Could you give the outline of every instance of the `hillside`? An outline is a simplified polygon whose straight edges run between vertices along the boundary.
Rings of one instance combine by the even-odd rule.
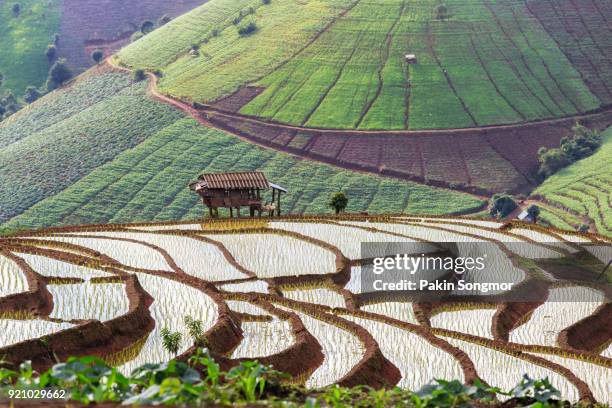
[[[157,91],[196,107],[210,124],[258,144],[335,165],[485,195],[497,192],[528,193],[538,184],[538,148],[556,146],[578,120],[590,127],[604,128],[612,124],[610,104],[612,37],[603,34],[612,13],[610,3],[596,2],[577,6],[566,0],[553,0],[549,8],[523,1],[457,0],[446,2],[447,14],[439,16],[438,1],[295,1],[277,2],[213,0],[121,50],[114,58],[114,64],[158,72]],[[239,29],[252,22],[257,29],[241,36]],[[414,52],[418,62],[408,65],[404,56]]]
[[[7,1],[0,1],[0,73],[4,77],[0,83],[0,96],[7,90],[13,91],[16,96],[21,96],[28,85],[37,86],[44,85],[49,68],[49,63],[45,54],[48,44],[53,43],[53,37],[59,30],[61,15],[61,2],[57,1],[37,0],[20,0],[20,13],[16,16],[12,9],[15,2]]]
[[[272,180],[288,188],[284,212],[327,212],[326,199],[332,191],[346,190],[350,195],[349,211],[443,214],[474,211],[483,207],[483,199],[497,192],[530,194],[537,186],[538,148],[556,146],[577,121],[596,129],[612,125],[612,110],[608,108],[610,38],[594,28],[608,24],[612,11],[608,3],[594,0],[580,7],[564,0],[553,0],[549,9],[524,1],[456,0],[446,2],[447,14],[441,15],[437,0],[418,1],[314,0],[308,1],[212,0],[123,48],[118,54],[59,91],[52,93],[0,125],[0,177],[8,181],[0,186],[0,224],[13,228],[69,224],[185,219],[202,214],[202,207],[184,186],[202,171],[263,170]],[[550,203],[545,209],[548,220],[563,228],[574,228],[582,223],[582,215],[561,212]],[[128,74],[138,67],[148,70],[148,82],[134,82]],[[72,18],[94,19],[98,12],[93,8],[77,12]],[[415,52],[417,64],[406,64],[405,53]],[[607,232],[603,219],[597,223],[601,232]],[[113,32],[100,30],[99,37],[107,38]],[[124,18],[141,18],[126,11]]]
[[[49,44],[55,44],[57,48],[56,58],[66,58],[74,71],[78,73],[93,65],[90,53],[97,48],[103,49],[109,54],[129,43],[131,34],[139,29],[143,21],[150,20],[156,23],[158,19],[164,15],[176,17],[204,3],[207,0],[183,0],[177,1],[155,0],[135,0],[118,2],[111,0],[20,0],[18,1],[0,1],[0,72],[5,77],[0,86],[0,96],[7,90],[12,90],[18,97],[22,96],[26,87],[30,85],[37,87],[44,85],[50,64],[45,53]],[[13,11],[14,4],[20,4],[20,11],[17,15]],[[58,40],[54,41],[57,33]]]
[[[599,150],[592,156],[577,162],[553,175],[534,191],[534,194],[541,196],[550,204],[588,218],[596,226],[597,230],[606,235],[612,235],[612,127],[603,133],[604,141]]]
[[[386,130],[455,128],[514,123],[573,115],[593,110],[610,103],[612,39],[601,30],[590,29],[608,22],[603,19],[612,14],[610,2],[599,2],[598,8],[587,5],[575,8],[570,0],[553,1],[549,7],[517,1],[455,0],[445,2],[447,13],[441,17],[437,11],[438,0],[388,0],[384,1],[352,0],[272,2],[266,5],[259,0],[215,0],[186,15],[148,37],[127,47],[118,54],[118,61],[132,67],[163,70],[160,91],[181,98],[224,107],[223,98],[237,92],[233,108],[243,114],[306,127],[346,129],[381,129]],[[257,29],[249,35],[239,35],[237,21],[254,21]],[[414,53],[419,61],[408,65],[403,56]],[[199,45],[199,57],[187,53],[193,44]]]
[[[287,212],[327,212],[326,201],[332,192],[345,190],[351,198],[349,211],[431,213],[451,213],[478,209],[483,204],[482,200],[469,195],[378,176],[344,170],[325,164],[301,160],[288,154],[267,150],[244,142],[226,133],[205,127],[174,108],[154,100],[146,95],[146,81],[134,83],[127,74],[102,66],[89,71],[68,87],[52,93],[0,124],[0,206],[0,223],[15,228],[101,222],[118,222],[191,218],[201,216],[204,211],[195,194],[187,190],[187,184],[204,171],[222,171],[261,170],[272,180],[288,188],[290,192],[284,199],[283,210]]]

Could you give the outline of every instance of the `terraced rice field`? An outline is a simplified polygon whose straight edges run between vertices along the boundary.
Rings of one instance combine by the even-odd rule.
[[[565,214],[574,214],[574,223],[591,222],[601,234],[612,236],[612,127],[603,132],[603,144],[593,156],[579,161],[553,175],[534,191],[534,194],[541,196],[552,206],[565,210]],[[587,221],[579,219],[585,217]]]
[[[289,218],[265,221],[239,220],[239,231],[228,223],[119,224],[31,231],[0,239],[2,289],[0,300],[0,327],[13,335],[1,339],[0,354],[9,360],[32,359],[37,368],[49,363],[42,355],[26,351],[43,342],[57,352],[58,356],[95,353],[128,372],[141,363],[164,361],[176,356],[162,347],[160,333],[164,327],[182,334],[178,355],[186,356],[193,348],[184,319],[186,315],[202,321],[206,344],[228,366],[249,357],[283,369],[310,388],[331,384],[389,386],[417,389],[435,378],[457,379],[469,383],[477,378],[505,389],[517,383],[524,374],[548,379],[570,400],[588,399],[611,403],[609,389],[612,361],[609,357],[610,323],[609,285],[581,284],[575,273],[595,275],[612,251],[604,236],[563,234],[519,223],[500,230],[501,224],[490,221],[431,217],[405,218],[353,216],[349,219],[327,218]],[[341,239],[336,231],[356,241],[372,242],[377,237],[391,235],[428,253],[446,241],[458,241],[463,251],[476,251],[476,240],[495,246],[513,267],[494,266],[497,275],[520,282],[525,291],[536,291],[541,303],[496,301],[498,293],[481,296],[479,302],[462,302],[450,291],[446,303],[434,304],[410,298],[411,294],[384,290],[379,292],[353,290],[360,278],[358,264],[366,264],[350,239]],[[529,260],[508,242],[521,243],[544,249],[539,256]],[[596,252],[596,258],[571,258],[585,250]],[[562,281],[573,270],[571,285]],[[542,258],[548,251],[558,254],[552,258]]]

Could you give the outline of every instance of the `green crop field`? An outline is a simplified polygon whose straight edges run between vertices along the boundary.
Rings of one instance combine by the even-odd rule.
[[[545,181],[534,193],[544,196],[547,200],[579,214],[587,217],[593,221],[598,231],[607,235],[612,235],[612,127],[604,132],[604,142],[601,148],[592,156],[577,162],[569,167],[560,171]]]
[[[37,86],[43,85],[46,79],[49,66],[47,58],[45,54],[48,44],[53,43],[54,36],[59,30],[62,2],[61,0],[21,0],[17,1],[0,1],[0,72],[4,77],[0,90],[0,95],[7,90],[12,90],[17,96],[21,96],[28,85]],[[18,16],[13,15],[12,7],[15,3],[20,3],[21,10]]]
[[[146,83],[132,84],[126,74],[108,73],[100,75],[90,75],[70,88],[49,95],[0,124],[0,203],[0,223],[22,212],[37,202],[61,191],[97,167],[113,159],[117,154],[138,144],[168,124],[181,117],[181,113],[167,106],[153,102],[145,94]]]
[[[570,115],[598,108],[603,103],[591,91],[552,37],[532,15],[523,1],[461,0],[445,1],[450,16],[443,20],[435,18],[438,0],[393,0],[273,1],[267,5],[258,0],[213,0],[121,51],[116,58],[123,65],[164,71],[159,90],[170,95],[200,102],[213,103],[247,85],[259,87],[262,92],[242,107],[240,112],[285,123],[324,128],[397,129],[454,128],[529,121]],[[257,31],[242,37],[233,22],[236,17],[256,21]],[[408,65],[403,57],[408,53],[415,53],[419,63]],[[598,38],[602,47],[611,48],[612,40]],[[193,44],[200,47],[196,57],[188,52]]]
[[[469,195],[398,180],[344,170],[251,145],[223,132],[205,127],[171,107],[145,97],[145,82],[133,84],[126,74],[111,72],[93,73],[81,79],[70,88],[50,94],[0,125],[0,200],[3,204],[0,214],[0,221],[11,227],[34,227],[69,224],[197,218],[203,214],[203,207],[186,185],[202,172],[261,170],[273,181],[290,189],[282,202],[284,212],[329,212],[326,202],[332,192],[344,191],[350,196],[349,211],[394,212],[440,214],[476,210],[483,202]]]

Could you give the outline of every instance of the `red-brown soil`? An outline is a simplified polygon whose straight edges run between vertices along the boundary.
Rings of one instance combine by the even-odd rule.
[[[537,184],[537,172],[539,165],[537,153],[540,147],[557,147],[562,137],[570,135],[571,129],[577,121],[587,126],[602,129],[612,124],[612,107],[585,115],[513,125],[501,125],[442,130],[402,131],[363,131],[307,128],[266,121],[236,113],[236,107],[260,90],[256,88],[245,88],[213,105],[206,105],[195,102],[185,102],[157,92],[157,78],[150,73],[149,94],[154,98],[182,110],[204,125],[226,131],[252,143],[355,171],[361,171],[423,183],[437,187],[450,188],[484,196],[498,192],[527,193],[534,189]],[[109,58],[106,62],[116,69],[129,70],[115,66]]]

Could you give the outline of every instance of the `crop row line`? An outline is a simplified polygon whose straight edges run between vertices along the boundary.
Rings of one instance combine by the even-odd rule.
[[[555,17],[563,27],[566,34],[570,37],[574,44],[574,48],[578,50],[582,55],[582,61],[586,61],[590,66],[592,71],[597,78],[601,88],[612,98],[612,93],[605,80],[601,77],[601,73],[597,67],[585,52],[572,30],[568,30],[568,24],[567,20],[563,21],[553,1],[547,0],[548,5],[547,9],[553,11]],[[533,12],[529,6],[530,2],[527,2],[527,6],[534,16],[542,25],[557,44],[560,50],[565,53],[569,60],[573,61],[567,53],[567,48],[561,44],[554,33],[549,32],[550,28],[545,25],[543,20],[537,13]],[[589,79],[585,78],[584,79],[586,83],[590,83]]]
[[[556,99],[548,87],[539,76],[535,74],[525,55],[521,50],[513,37],[508,32],[494,8],[488,0],[483,0],[485,5],[489,11],[506,39],[515,49],[522,63],[531,76],[537,81],[553,103],[556,105],[559,110],[565,114],[569,114]],[[556,86],[563,96],[567,100],[572,104],[576,112],[580,112],[580,109],[572,98],[569,98],[564,89],[552,73],[546,61],[531,43],[521,24],[514,8],[511,8],[514,24],[532,53],[537,56],[545,69],[547,75]]]
[[[496,80],[494,79],[482,58],[478,50],[478,48],[474,40],[474,35],[473,30],[469,36],[471,47],[478,61],[489,81],[492,85],[497,93],[512,110],[520,116],[523,122],[526,118],[525,114],[517,108],[501,90],[500,90]]]
[[[403,15],[406,8],[406,0],[402,0],[402,4],[398,15],[391,26],[386,35],[385,44],[381,51],[381,60],[378,66],[377,71],[378,85],[374,97],[369,100],[364,106],[354,127],[358,129],[366,115],[379,97],[382,91],[384,79],[383,78],[383,71],[389,59],[390,53],[390,49],[393,39],[394,34]]]
[[[304,125],[306,124],[318,109],[331,91],[335,86],[341,77],[346,66],[350,61],[353,57],[357,49],[357,43],[358,45],[363,35],[363,32],[360,32],[356,37],[353,47],[349,56],[344,60],[339,69],[336,75],[330,84],[325,91],[320,94],[315,104],[311,109],[303,120],[301,124]]]
[[[580,20],[581,24],[584,28],[586,32],[592,40],[594,46],[604,59],[605,62],[607,62],[608,68],[603,68],[609,72],[609,69],[612,69],[612,65],[610,60],[608,54],[603,51],[597,40],[597,37],[593,35],[593,33],[589,27],[589,25],[585,22],[584,17],[579,7],[576,5],[575,0],[569,0],[569,2],[572,6]],[[567,20],[567,15],[563,9],[564,16]]]
[[[442,64],[435,48],[435,38],[431,28],[431,24],[429,21],[426,23],[427,39],[427,44],[430,52],[439,68],[442,72],[445,77],[449,87],[462,106],[464,111],[466,112],[471,119],[473,125],[478,126],[476,119],[472,113],[467,106],[465,102],[461,97],[458,92],[453,83],[447,71]]]

